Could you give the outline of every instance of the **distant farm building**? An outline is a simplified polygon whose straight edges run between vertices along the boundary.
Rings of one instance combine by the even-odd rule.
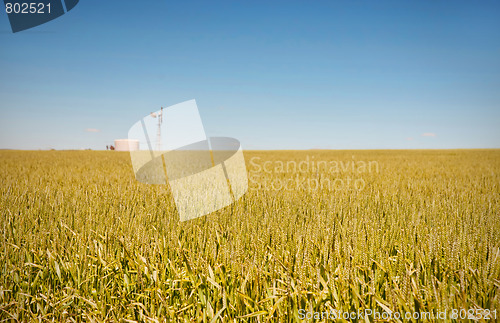
[[[123,139],[118,139],[113,142],[115,143],[114,147],[116,151],[134,151],[139,150],[139,141],[137,140]]]

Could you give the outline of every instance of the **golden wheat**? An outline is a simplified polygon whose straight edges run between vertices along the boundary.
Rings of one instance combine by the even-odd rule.
[[[168,186],[146,185],[135,181],[128,153],[81,151],[1,151],[1,185],[0,320],[82,321],[209,321],[276,322],[301,320],[300,311],[357,311],[367,309],[396,312],[435,311],[457,309],[500,310],[500,150],[447,150],[441,151],[265,151],[245,152],[250,182],[249,192],[236,203],[210,215],[186,222],[180,222]],[[359,169],[360,162],[376,162],[371,171]],[[325,163],[310,168],[312,159]],[[307,160],[307,168],[292,168]]]

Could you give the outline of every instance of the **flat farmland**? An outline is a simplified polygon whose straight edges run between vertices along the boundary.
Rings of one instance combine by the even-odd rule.
[[[368,310],[402,315],[401,321],[439,321],[434,317],[404,319],[405,313],[465,311],[500,316],[500,150],[377,150],[341,151],[312,150],[308,151],[244,151],[250,187],[243,197],[231,205],[209,215],[180,223],[169,185],[145,185],[135,180],[128,153],[108,151],[0,151],[1,176],[0,320],[25,321],[167,321],[280,322],[314,319],[313,313],[348,313]],[[365,319],[371,322],[377,319],[371,315]]]

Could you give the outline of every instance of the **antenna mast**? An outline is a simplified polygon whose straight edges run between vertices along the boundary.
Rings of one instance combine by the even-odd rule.
[[[163,115],[163,108],[162,106],[158,117],[158,121],[157,138],[157,150],[160,151],[162,146],[161,143],[161,127]]]

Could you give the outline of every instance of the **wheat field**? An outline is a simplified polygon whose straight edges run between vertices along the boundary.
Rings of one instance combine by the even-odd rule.
[[[262,322],[317,321],[303,313],[333,311],[347,312],[365,310],[407,313],[427,311],[477,310],[500,311],[500,150],[244,151],[250,183],[249,190],[239,201],[212,214],[181,223],[168,185],[146,185],[135,180],[128,153],[107,151],[1,151],[1,176],[0,321],[19,321]],[[438,321],[434,318],[402,319],[398,321]],[[369,317],[365,321],[374,322],[377,318]],[[362,321],[344,318],[340,321]]]

